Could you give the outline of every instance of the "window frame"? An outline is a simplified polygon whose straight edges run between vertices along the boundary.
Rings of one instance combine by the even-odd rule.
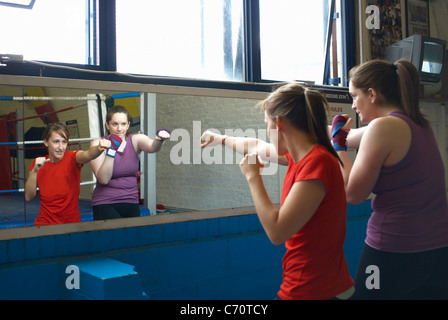
[[[99,65],[58,63],[54,62],[42,62],[42,64],[35,64],[27,62],[13,63],[0,67],[0,74],[63,78],[106,81],[185,86],[239,90],[254,90],[271,91],[270,84],[274,81],[261,78],[260,27],[259,0],[244,0],[244,82],[204,80],[158,76],[138,76],[116,72],[116,64],[115,0],[98,0],[99,60]],[[341,81],[341,86],[347,86],[347,74],[349,69],[353,67],[355,42],[355,18],[354,14],[355,4],[353,0],[341,0],[341,11],[339,17],[342,22],[342,55],[343,73]],[[330,61],[329,54],[326,59]],[[87,4],[92,0],[86,0]],[[329,85],[329,82],[322,85]]]

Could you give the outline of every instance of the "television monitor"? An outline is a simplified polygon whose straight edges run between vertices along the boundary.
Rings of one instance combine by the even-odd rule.
[[[443,75],[444,64],[446,51],[446,41],[421,35],[413,35],[392,45],[387,47],[385,51],[385,59],[393,63],[398,60],[403,58],[409,60],[417,69],[420,75],[421,82],[426,83],[440,83]]]

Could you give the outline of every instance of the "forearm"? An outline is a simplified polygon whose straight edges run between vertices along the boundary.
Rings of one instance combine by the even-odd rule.
[[[33,172],[35,171],[34,170],[30,171],[28,178],[25,185],[25,201],[29,201],[33,199],[35,197],[37,190],[37,172]]]
[[[112,178],[113,172],[114,160],[115,159],[109,156],[105,156],[104,160],[101,165],[100,167],[97,171],[95,175],[99,183],[104,185],[109,183]]]
[[[164,141],[158,137],[157,136],[153,139],[152,139],[147,136],[143,134],[135,134],[137,135],[133,135],[132,139],[133,143],[135,143],[137,147],[137,152],[142,151],[146,153],[155,153],[161,150],[162,147],[164,143]]]
[[[341,166],[341,169],[344,180],[345,187],[347,188],[348,182],[352,167],[352,163],[346,151],[339,151],[337,152],[343,164],[343,166]]]
[[[367,127],[366,125],[365,127],[355,128],[356,129],[351,129],[347,136],[347,147],[353,149],[358,149],[364,132]]]
[[[156,138],[154,139],[153,139],[147,151],[145,152],[151,153],[155,153],[161,150],[164,143],[165,142],[161,139]]]
[[[274,205],[269,196],[264,186],[261,175],[256,177],[247,179],[248,181],[255,208],[259,219],[267,235],[273,244],[280,244],[281,242],[277,240],[277,225],[279,214],[279,209]]]
[[[86,162],[90,162],[90,161],[95,159],[100,156],[103,152],[104,150],[99,146],[91,146],[87,152],[88,154],[88,161]]]
[[[89,149],[85,151],[81,150],[76,154],[76,159],[79,164],[85,164],[95,159],[100,156],[103,152],[103,148],[98,145],[91,145]]]
[[[253,153],[257,153],[258,145],[258,144],[262,141],[254,138],[243,137],[225,136],[225,135],[221,137],[223,142],[222,141],[223,146],[233,149],[236,152],[244,155],[247,154]]]

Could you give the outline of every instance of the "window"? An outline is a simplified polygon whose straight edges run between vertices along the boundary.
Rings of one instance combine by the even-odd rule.
[[[0,52],[5,54],[18,54],[23,55],[25,60],[35,60],[70,63],[73,64],[88,64],[87,25],[88,20],[86,6],[86,0],[72,0],[68,1],[52,0],[36,0],[31,10],[24,9],[19,7],[11,7],[0,5],[0,30],[3,30],[1,38]]]
[[[260,31],[261,77],[265,79],[286,81],[297,80],[313,81],[317,84],[323,84],[324,64],[325,60],[328,17],[331,1],[285,0],[272,1],[268,0],[260,0]]]
[[[117,61],[117,71],[127,73],[220,80],[232,80],[243,81],[242,49],[243,39],[242,13],[243,5],[242,0],[167,0],[163,1],[155,0],[116,0]]]
[[[346,84],[346,71],[351,67],[349,42],[346,33],[350,35],[354,29],[350,21],[354,16],[351,2],[343,0],[321,0],[317,1],[299,0],[163,0],[72,0],[67,2],[55,0],[35,0],[29,10],[18,7],[6,7],[0,2],[0,27],[8,32],[1,33],[0,54],[22,54],[25,60],[34,60],[72,64],[90,71],[81,73],[68,69],[50,69],[46,66],[37,71],[42,76],[57,76],[115,81],[136,81],[127,75],[159,76],[159,79],[139,77],[139,82],[176,83],[198,83],[202,86],[234,87],[241,87],[263,82],[301,80],[312,81],[316,84]],[[26,74],[29,64],[0,69],[2,73]],[[33,70],[27,73],[36,74],[36,65]],[[339,19],[331,20],[336,12]],[[95,73],[98,69],[107,73]],[[329,25],[334,32],[329,33]],[[212,84],[215,80],[221,84]]]

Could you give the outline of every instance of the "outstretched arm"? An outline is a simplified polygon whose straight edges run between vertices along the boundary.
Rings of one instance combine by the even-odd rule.
[[[209,131],[205,131],[201,137],[201,147],[214,146],[220,144],[226,147],[233,149],[234,151],[243,155],[250,154],[256,154],[260,156],[263,161],[273,162],[278,163],[282,165],[288,165],[287,157],[283,156],[279,156],[273,144],[258,139],[246,137],[236,137],[217,134],[213,132]]]
[[[105,139],[101,139],[95,144],[92,143],[89,149],[85,151],[83,150],[78,151],[76,155],[76,160],[79,165],[85,164],[97,158],[102,154],[104,150],[109,148],[110,146],[110,141]]]
[[[141,151],[145,152],[146,153],[154,153],[159,151],[162,147],[165,139],[163,139],[157,135],[156,135],[154,139],[149,138],[147,135],[141,134],[136,134],[132,136],[132,142],[137,153]]]

